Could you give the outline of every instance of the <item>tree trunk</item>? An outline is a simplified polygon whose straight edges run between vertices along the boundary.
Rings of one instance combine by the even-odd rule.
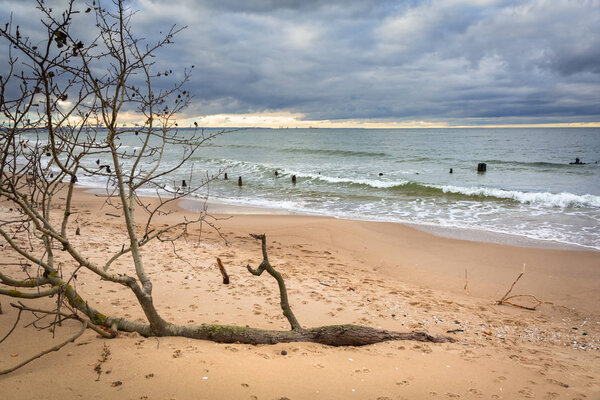
[[[368,327],[348,324],[349,325],[329,325],[315,328],[285,331],[263,330],[254,328],[223,325],[211,325],[189,326],[169,325],[166,330],[165,336],[182,336],[190,338],[208,340],[224,343],[265,344],[270,344],[296,342],[311,342],[334,346],[359,346],[373,344],[393,340],[408,340],[437,343],[456,342],[453,338],[442,336],[434,336],[422,331],[410,332],[398,332],[376,329]]]

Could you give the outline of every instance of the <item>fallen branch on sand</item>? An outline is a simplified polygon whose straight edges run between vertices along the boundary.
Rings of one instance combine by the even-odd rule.
[[[516,284],[524,274],[525,270],[525,263],[521,272],[512,284],[509,289],[506,293],[501,299],[496,301],[497,305],[507,304],[512,306],[529,310],[536,310],[537,307],[543,303],[533,295],[528,294],[520,295],[510,295],[513,289]],[[535,305],[531,306],[527,306],[515,303],[508,300],[512,300],[516,298],[526,298],[533,299]]]
[[[304,329],[297,320],[289,304],[285,283],[282,276],[269,262],[267,252],[265,235],[251,234],[253,238],[261,241],[262,247],[263,260],[257,269],[253,269],[249,264],[247,268],[254,276],[259,276],[266,270],[278,283],[280,294],[280,303],[282,311],[290,324],[292,330],[287,332],[267,331],[262,331],[269,340],[276,340],[275,342],[269,341],[268,343],[286,342],[291,341],[314,342],[334,346],[357,346],[371,344],[391,340],[405,340],[428,341],[437,343],[454,342],[453,338],[442,336],[433,336],[425,332],[409,332],[405,333],[389,331],[354,325],[334,325],[308,329]]]
[[[176,325],[165,321],[160,330],[154,329],[151,325],[108,316],[101,313],[94,309],[75,292],[74,288],[58,281],[58,277],[48,278],[57,280],[53,285],[60,288],[67,287],[68,289],[60,292],[67,298],[71,306],[83,312],[90,320],[85,319],[75,313],[68,314],[57,311],[41,310],[28,307],[21,303],[11,305],[20,310],[59,316],[65,319],[76,319],[82,323],[81,329],[70,338],[59,344],[41,352],[27,360],[12,368],[0,371],[0,375],[9,373],[44,355],[57,350],[81,336],[87,327],[106,337],[115,337],[117,330],[136,332],[144,336],[179,336],[225,343],[266,344],[297,342],[311,342],[334,346],[359,346],[394,340],[408,340],[437,343],[456,342],[451,336],[433,335],[423,331],[405,332],[397,332],[350,324],[324,326],[307,329],[302,327],[296,318],[289,303],[286,286],[283,277],[270,263],[268,259],[265,235],[251,234],[252,237],[262,242],[263,260],[256,270],[247,264],[248,271],[258,277],[266,270],[277,281],[280,292],[280,303],[282,311],[290,324],[292,330],[286,331],[266,330],[254,328],[213,324],[205,324],[193,326]],[[107,333],[102,327],[111,328]],[[8,277],[3,277],[4,281],[9,281]]]

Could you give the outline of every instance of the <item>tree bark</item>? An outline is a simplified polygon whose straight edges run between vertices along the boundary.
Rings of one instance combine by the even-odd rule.
[[[284,331],[264,330],[254,328],[219,325],[184,326],[174,325],[167,326],[167,336],[182,336],[190,338],[208,340],[224,343],[265,344],[270,344],[296,342],[312,342],[332,346],[360,346],[395,340],[408,340],[438,343],[455,342],[455,339],[445,336],[435,336],[422,331],[410,332],[398,332],[376,329],[368,327],[347,324],[349,325],[331,325],[308,329]]]
[[[280,304],[283,314],[287,319],[291,326],[292,330],[301,330],[303,329],[297,320],[289,304],[285,282],[282,276],[269,262],[266,244],[266,234],[251,234],[250,236],[258,240],[261,240],[262,246],[263,261],[256,270],[252,269],[250,265],[247,265],[247,270],[252,274],[259,277],[265,270],[277,281],[280,292]]]
[[[223,284],[228,285],[230,282],[230,280],[225,268],[220,259],[220,258],[217,257],[217,264],[223,279]]]

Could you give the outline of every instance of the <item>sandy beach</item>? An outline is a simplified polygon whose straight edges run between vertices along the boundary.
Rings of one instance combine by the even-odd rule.
[[[0,1],[0,43],[4,48],[0,71],[0,400],[434,400],[479,399],[600,400],[600,0],[582,1],[188,1]]]
[[[54,399],[75,398],[98,399],[337,399],[595,399],[600,398],[600,252],[513,246],[440,237],[400,224],[342,220],[323,217],[263,214],[245,210],[227,214],[227,207],[220,208],[211,220],[221,229],[219,234],[207,226],[192,229],[186,239],[176,242],[175,251],[169,242],[149,244],[143,251],[146,265],[154,284],[154,302],[164,319],[179,323],[220,323],[271,329],[289,329],[281,312],[276,282],[269,276],[254,277],[246,269],[247,263],[255,267],[261,262],[260,244],[248,233],[266,233],[270,261],[285,277],[292,307],[303,327],[349,323],[400,331],[423,330],[455,337],[456,343],[426,344],[404,340],[361,347],[338,348],[309,343],[266,345],[223,344],[174,337],[150,338],[124,333],[109,341],[88,330],[79,340],[0,379],[3,399]],[[73,236],[75,243],[89,259],[101,260],[121,248],[127,238],[118,211],[104,203],[103,197],[79,191],[76,197],[77,220],[82,236]],[[53,335],[25,325],[33,321],[31,315],[23,315],[15,333],[0,345],[0,369],[8,367],[69,336],[79,329],[76,322],[65,322]],[[81,269],[74,284],[83,297],[104,313],[139,320],[143,315],[130,291],[103,281]],[[526,264],[525,273],[512,292],[533,295],[543,303],[534,311],[496,304]],[[6,298],[1,298],[0,338],[11,328],[17,314]],[[193,213],[173,204],[171,213],[156,220],[157,226]],[[223,286],[215,260],[221,258],[232,280]],[[105,346],[111,351],[99,374],[93,370]],[[126,258],[113,266],[115,271],[132,271]],[[1,262],[11,262],[17,259],[3,249]],[[29,305],[42,307],[49,300],[25,301]],[[9,267],[7,272],[17,273],[18,267]],[[65,272],[75,266],[64,263]]]

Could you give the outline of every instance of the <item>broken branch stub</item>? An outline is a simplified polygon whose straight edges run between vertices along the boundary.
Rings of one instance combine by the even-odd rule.
[[[230,281],[229,278],[229,277],[224,266],[221,261],[220,258],[217,257],[217,264],[223,279],[223,284],[228,285]]]
[[[262,246],[263,261],[262,262],[257,269],[253,269],[250,265],[247,265],[248,271],[254,275],[259,276],[266,270],[269,274],[275,278],[278,284],[280,292],[280,304],[284,315],[287,319],[291,326],[292,330],[301,330],[303,329],[297,320],[289,304],[285,282],[281,274],[273,268],[268,259],[266,244],[266,238],[265,234],[250,234],[250,236],[258,240],[261,240]]]

